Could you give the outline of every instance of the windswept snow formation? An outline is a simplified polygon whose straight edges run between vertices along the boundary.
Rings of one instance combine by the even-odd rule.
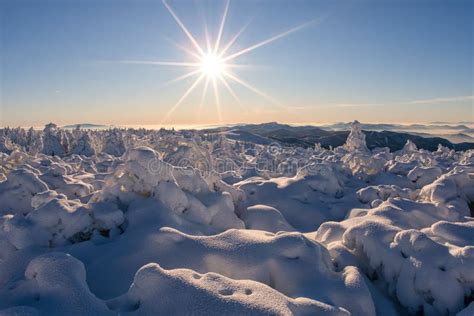
[[[131,314],[154,315],[184,314],[355,315],[471,315],[473,310],[474,282],[474,151],[459,152],[440,146],[435,152],[419,149],[409,141],[400,151],[392,152],[387,148],[368,149],[360,123],[355,121],[345,145],[333,149],[285,147],[278,143],[240,139],[236,133],[231,138],[202,131],[132,130],[111,129],[104,131],[64,130],[51,123],[41,131],[17,129],[1,130],[0,140],[0,315],[116,315]]]

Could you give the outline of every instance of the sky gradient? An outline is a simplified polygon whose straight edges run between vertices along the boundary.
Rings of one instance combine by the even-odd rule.
[[[70,1],[1,1],[1,39],[0,126],[40,126],[52,121],[58,124],[87,123],[129,125],[249,123],[275,121],[291,123],[314,123],[359,120],[365,122],[395,122],[474,121],[473,76],[474,1],[333,1],[247,0],[231,1],[222,40],[225,44],[245,24],[251,22],[229,51],[235,52],[309,21],[308,25],[293,33],[241,56],[236,63],[249,65],[236,70],[237,75],[278,102],[271,102],[241,85],[231,84],[240,103],[221,86],[219,90],[222,116],[218,117],[213,94],[207,93],[201,112],[197,114],[202,88],[198,87],[162,122],[166,114],[177,102],[192,82],[193,77],[174,83],[168,82],[185,73],[186,69],[170,66],[130,63],[125,61],[187,61],[191,58],[176,46],[175,42],[188,48],[193,46],[161,1],[84,0]],[[205,44],[205,21],[212,37],[216,38],[226,1],[167,1],[200,44]]]

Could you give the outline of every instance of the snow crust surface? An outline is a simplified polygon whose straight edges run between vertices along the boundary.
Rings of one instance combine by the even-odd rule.
[[[284,147],[277,143],[265,144],[213,135],[198,131],[108,130],[104,131],[64,130],[51,123],[44,130],[2,129],[0,136],[0,315],[114,315],[131,314],[154,315],[186,314],[325,315],[474,315],[474,151],[456,152],[440,146],[435,153],[420,149],[409,141],[399,152],[391,152],[386,148],[368,149],[360,124],[356,120],[344,146],[326,150],[317,144],[309,149]]]

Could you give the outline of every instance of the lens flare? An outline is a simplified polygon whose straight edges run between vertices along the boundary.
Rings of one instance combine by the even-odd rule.
[[[233,63],[237,58],[256,49],[271,43],[303,28],[312,23],[312,21],[298,26],[284,32],[274,35],[269,38],[233,53],[228,53],[237,39],[249,25],[248,23],[233,36],[230,41],[221,46],[227,16],[229,10],[230,0],[226,1],[224,12],[221,19],[216,40],[212,44],[207,31],[206,34],[205,45],[201,45],[187,28],[166,0],[162,0],[165,7],[192,44],[190,48],[188,48],[177,45],[179,49],[183,50],[189,54],[193,59],[189,61],[123,61],[129,63],[181,67],[190,69],[190,71],[181,76],[170,81],[171,82],[177,82],[192,77],[197,77],[189,87],[179,99],[175,105],[170,108],[161,121],[163,124],[192,92],[198,86],[202,83],[203,88],[199,105],[199,112],[200,112],[208,91],[209,83],[212,83],[212,87],[215,100],[217,113],[220,121],[222,121],[219,94],[218,90],[220,84],[241,105],[239,98],[229,84],[230,81],[248,89],[274,104],[287,109],[276,100],[270,97],[265,93],[254,87],[249,83],[237,77],[236,73],[229,71],[233,68],[238,68],[246,65]]]

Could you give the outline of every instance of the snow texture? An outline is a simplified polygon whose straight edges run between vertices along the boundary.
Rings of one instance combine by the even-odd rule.
[[[474,315],[474,151],[456,152],[440,145],[435,152],[419,149],[409,140],[401,151],[391,152],[386,148],[368,149],[360,122],[354,121],[345,145],[332,149],[287,147],[243,134],[214,134],[202,131],[147,130],[141,129],[67,130],[50,123],[42,130],[0,129],[0,315],[162,315],[179,314],[214,315],[264,315]]]

